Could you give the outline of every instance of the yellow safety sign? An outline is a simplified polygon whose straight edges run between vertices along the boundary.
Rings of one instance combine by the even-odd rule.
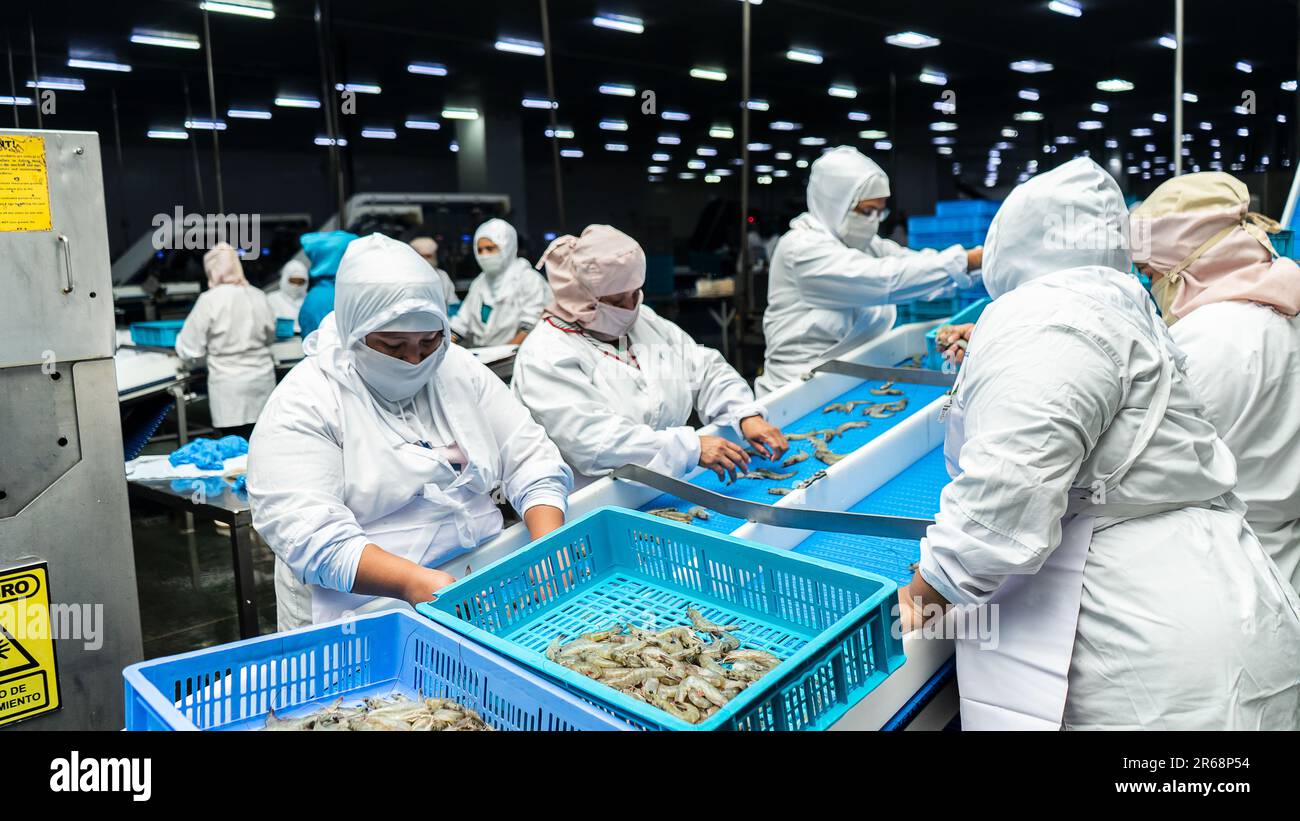
[[[39,136],[12,135],[0,134],[0,231],[51,231],[52,225],[44,138]]]
[[[57,710],[61,705],[48,591],[48,569],[46,563],[40,562],[0,571],[0,727]]]

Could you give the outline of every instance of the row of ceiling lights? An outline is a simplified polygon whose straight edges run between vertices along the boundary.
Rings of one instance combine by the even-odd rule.
[[[133,43],[188,49],[200,48],[197,36],[137,28],[130,37]],[[271,19],[275,17],[272,4],[258,0],[199,3],[204,10]],[[887,44],[919,50],[940,45],[940,39],[908,30],[885,37]],[[638,34],[644,32],[644,24],[637,18],[619,15],[597,15],[592,22],[598,27]],[[539,42],[514,38],[500,38],[494,45],[500,51],[541,57],[546,52]],[[130,65],[86,57],[69,57],[69,67],[130,72]],[[75,79],[43,78],[28,82],[28,87],[84,90],[84,82]],[[804,48],[790,48],[786,54],[787,60],[820,65],[824,59],[820,51]],[[276,106],[295,108],[320,108],[320,101],[309,97],[280,96],[275,99]],[[1035,60],[1021,60],[1010,63],[1011,70],[1029,74],[1052,71],[1052,64]],[[447,69],[441,63],[408,63],[409,73],[446,77]],[[725,82],[728,74],[722,69],[696,66],[690,70],[692,78]],[[1097,89],[1114,93],[1131,90],[1134,84],[1121,78],[1111,78],[1097,82]],[[1081,5],[1070,0],[1052,0],[1050,10],[1076,17],[1082,15]],[[233,108],[226,113],[232,118],[271,119],[268,110]],[[610,83],[599,86],[600,93],[618,96],[636,96],[632,86]],[[377,84],[350,83],[337,85],[339,91],[378,94],[381,90]],[[947,85],[947,74],[936,69],[923,69],[919,81],[935,85]],[[445,119],[477,119],[478,111],[468,108],[445,108],[442,113]],[[857,98],[856,87],[834,83],[828,87],[828,95],[846,99]],[[363,127],[362,136],[379,139],[395,139],[397,132],[393,128]],[[225,130],[225,122],[196,119],[187,121],[186,128]],[[184,139],[189,135],[177,129],[151,129],[148,136],[166,139]],[[405,121],[408,128],[431,130],[441,128],[437,121],[413,119]],[[882,131],[863,131],[860,136],[878,138],[874,147],[884,150],[892,147]],[[529,108],[559,107],[554,101],[527,97],[522,104]],[[711,137],[728,139],[735,135],[728,125],[710,128]],[[626,131],[626,121],[602,120],[600,126],[603,130]],[[1016,114],[1017,121],[1041,121],[1041,113],[1030,111]],[[1167,48],[1178,48],[1173,35],[1163,35],[1156,41]],[[771,125],[776,130],[797,130],[798,125],[778,120]],[[1017,94],[1021,99],[1036,100],[1039,95],[1035,89],[1023,89]],[[31,104],[30,98],[0,98],[0,104]],[[684,112],[664,112],[664,119],[690,120]],[[768,110],[767,102],[753,99],[746,105],[755,110]],[[953,123],[932,123],[932,131],[956,130]],[[1094,130],[1102,126],[1098,121],[1081,121],[1080,130]],[[1236,70],[1252,73],[1254,67],[1245,60],[1235,63]],[[345,139],[316,138],[317,144],[347,144]],[[606,143],[607,151],[627,151],[626,143]],[[803,145],[825,145],[823,138],[802,138]],[[850,112],[850,119],[862,121],[871,119],[865,112]],[[582,156],[581,149],[566,149],[560,153],[571,157]],[[1093,103],[1093,111],[1108,112],[1106,104]],[[1295,80],[1282,83],[1282,89],[1295,91]],[[940,153],[951,153],[950,144],[940,146]],[[1195,102],[1195,94],[1186,93],[1183,99]],[[1133,129],[1132,136],[1143,136],[1142,129]],[[1244,136],[1250,132],[1242,127],[1237,134]],[[1158,123],[1162,115],[1152,116]],[[559,137],[567,136],[562,128]]]

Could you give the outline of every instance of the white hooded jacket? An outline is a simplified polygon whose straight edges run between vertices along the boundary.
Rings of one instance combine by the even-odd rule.
[[[268,294],[268,301],[277,319],[291,317],[294,321],[295,334],[300,330],[297,318],[308,289],[309,272],[307,266],[299,259],[290,259],[281,270],[278,290]],[[295,275],[303,280],[301,284],[296,285],[290,281]]]
[[[210,417],[215,428],[231,428],[255,423],[276,385],[274,360],[270,348],[275,340],[275,317],[265,292],[246,283],[242,284],[221,284],[211,287],[200,295],[177,337],[175,349],[179,357],[191,367],[206,362]]]
[[[572,477],[553,444],[497,377],[466,351],[445,341],[436,356],[445,356],[426,386],[409,401],[393,403],[377,398],[362,379],[352,353],[368,333],[408,314],[433,315],[445,329],[447,323],[440,280],[432,268],[407,245],[376,234],[351,243],[340,264],[334,310],[304,344],[305,359],[280,383],[256,429],[250,445],[248,487],[254,526],[276,554],[281,629],[336,618],[346,611],[402,606],[397,600],[350,594],[361,553],[368,542],[425,566],[438,566],[498,533],[503,521],[490,495],[496,486],[519,513],[542,503],[564,509]],[[457,467],[455,453],[464,455],[464,467]]]
[[[763,319],[767,350],[764,370],[755,383],[760,395],[803,377],[835,344],[862,344],[891,328],[896,318],[895,303],[938,296],[953,285],[968,287],[975,281],[967,272],[966,251],[956,244],[942,251],[907,249],[876,235],[862,248],[847,246],[840,234],[840,225],[859,200],[890,196],[889,179],[878,165],[854,149],[843,145],[822,155],[813,163],[807,191],[808,211],[795,219],[774,250],[769,273],[768,305]]]
[[[1093,161],[1081,157],[1013,190],[994,220],[985,249],[984,281],[995,301],[981,317],[961,370],[954,399],[964,424],[964,441],[946,447],[952,481],[942,492],[940,512],[922,544],[919,572],[943,597],[956,604],[983,604],[1011,575],[1036,573],[1059,544],[1071,488],[1087,489],[1102,499],[1086,561],[1064,716],[1065,728],[1150,729],[1300,729],[1300,603],[1243,520],[1243,507],[1231,492],[1237,476],[1232,455],[1203,416],[1201,403],[1182,368],[1183,358],[1139,283],[1128,274],[1127,213],[1117,184]],[[1148,419],[1155,426],[1152,438],[1122,479],[1111,480],[1113,471],[1124,462]],[[1172,362],[1171,393],[1163,416],[1150,415],[1163,364]]]
[[[1188,356],[1188,375],[1205,404],[1208,417],[1235,455],[1238,469],[1237,494],[1248,507],[1247,518],[1263,546],[1295,589],[1300,592],[1300,317],[1288,317],[1267,306],[1249,302],[1227,301],[1201,306],[1171,326],[1171,334]]]
[[[503,270],[493,276],[485,272],[475,278],[460,308],[451,321],[451,329],[466,347],[482,347],[507,344],[521,331],[531,331],[538,321],[544,308],[552,299],[551,291],[544,278],[525,259],[518,257],[518,236],[513,226],[501,219],[491,219],[479,226],[474,235],[474,248],[481,237],[488,237],[500,250],[500,254],[510,262]],[[490,310],[486,321],[482,318],[485,306]]]
[[[703,422],[733,427],[739,435],[739,421],[752,415],[767,416],[745,381],[716,350],[696,344],[684,331],[643,304],[629,333],[630,347],[625,351],[589,336],[576,325],[548,315],[520,346],[511,382],[513,391],[546,430],[572,468],[587,477],[604,475],[626,464],[639,464],[680,478],[698,465],[700,454],[699,434],[687,422],[695,409]]]

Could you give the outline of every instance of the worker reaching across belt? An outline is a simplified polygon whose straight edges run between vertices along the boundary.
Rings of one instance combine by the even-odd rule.
[[[475,259],[483,272],[474,280],[459,310],[451,321],[452,340],[468,347],[481,347],[521,343],[537,323],[544,307],[552,297],[546,282],[518,253],[518,237],[515,228],[503,220],[493,218],[480,225],[474,235]]]
[[[361,612],[425,601],[454,578],[434,568],[499,533],[504,521],[490,494],[499,485],[535,539],[562,525],[572,476],[553,444],[502,382],[467,351],[447,343],[444,297],[437,274],[409,245],[376,234],[350,243],[338,269],[335,309],[304,344],[305,359],[277,387],[253,436],[249,456],[248,488],[254,527],[277,554],[275,581],[281,630]]]
[[[200,295],[177,337],[174,349],[184,362],[196,365],[201,359],[206,363],[209,404],[212,425],[224,434],[247,436],[276,385],[274,362],[270,347],[275,340],[275,316],[265,293],[247,282],[236,250],[228,243],[220,242],[204,255],[204,265],[209,288]]]
[[[1188,357],[1188,377],[1205,403],[1207,416],[1236,457],[1238,477],[1235,493],[1247,506],[1247,521],[1285,577],[1300,591],[1300,317],[1300,268],[1294,260],[1278,255],[1266,233],[1279,227],[1271,220],[1249,212],[1249,191],[1244,183],[1223,172],[1201,172],[1176,177],[1158,186],[1133,214],[1135,231],[1145,241],[1135,244],[1134,263],[1152,278],[1152,288],[1175,341]]]
[[[562,236],[552,243],[538,264],[545,267],[556,299],[517,353],[512,381],[513,390],[555,442],[570,466],[587,477],[604,475],[626,464],[638,464],[679,478],[699,464],[724,477],[745,471],[749,457],[739,445],[722,437],[700,435],[687,423],[694,409],[703,421],[729,427],[764,455],[781,456],[789,446],[783,434],[766,420],[766,412],[742,377],[715,350],[696,344],[685,332],[641,303],[647,258],[634,239],[608,225],[590,225],[580,237]]]
[[[967,250],[956,244],[942,251],[906,249],[876,234],[891,193],[889,178],[877,164],[851,147],[842,146],[826,152],[812,164],[807,191],[807,211],[796,218],[775,248],[770,268],[767,306],[763,326],[767,345],[764,371],[755,382],[760,395],[799,380],[834,349],[839,350],[868,341],[892,328],[896,317],[895,303],[938,296],[954,286],[970,287],[975,281],[970,272],[980,267],[982,248]]]
[[[963,729],[1300,729],[1300,602],[1243,519],[1244,507],[1231,491],[1237,477],[1232,454],[1208,421],[1184,369],[1184,358],[1130,267],[1127,211],[1118,185],[1091,159],[1077,158],[1014,189],[990,228],[982,277],[993,299],[974,330],[948,410],[945,449],[952,481],[942,492],[939,512],[922,543],[918,573],[900,595],[905,630],[927,616],[915,604],[996,606],[998,631],[991,641],[958,638],[957,667]]]

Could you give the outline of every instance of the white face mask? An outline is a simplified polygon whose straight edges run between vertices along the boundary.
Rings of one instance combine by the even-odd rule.
[[[848,213],[842,221],[839,227],[839,234],[845,245],[855,248],[864,248],[871,238],[877,234],[880,220],[880,213],[876,210],[870,217],[854,210]]]
[[[378,397],[395,403],[409,399],[430,382],[446,353],[447,345],[444,340],[435,351],[418,364],[412,364],[403,360],[375,350],[365,345],[363,341],[356,343],[352,349],[356,370],[369,389]]]
[[[639,316],[639,308],[643,300],[643,294],[638,292],[636,307],[631,309],[622,308],[602,302],[597,302],[595,318],[584,325],[585,329],[595,334],[613,338],[627,336]]]
[[[501,253],[494,253],[484,254],[476,252],[475,257],[478,264],[482,271],[490,277],[493,277],[499,274],[505,269],[507,261]]]

